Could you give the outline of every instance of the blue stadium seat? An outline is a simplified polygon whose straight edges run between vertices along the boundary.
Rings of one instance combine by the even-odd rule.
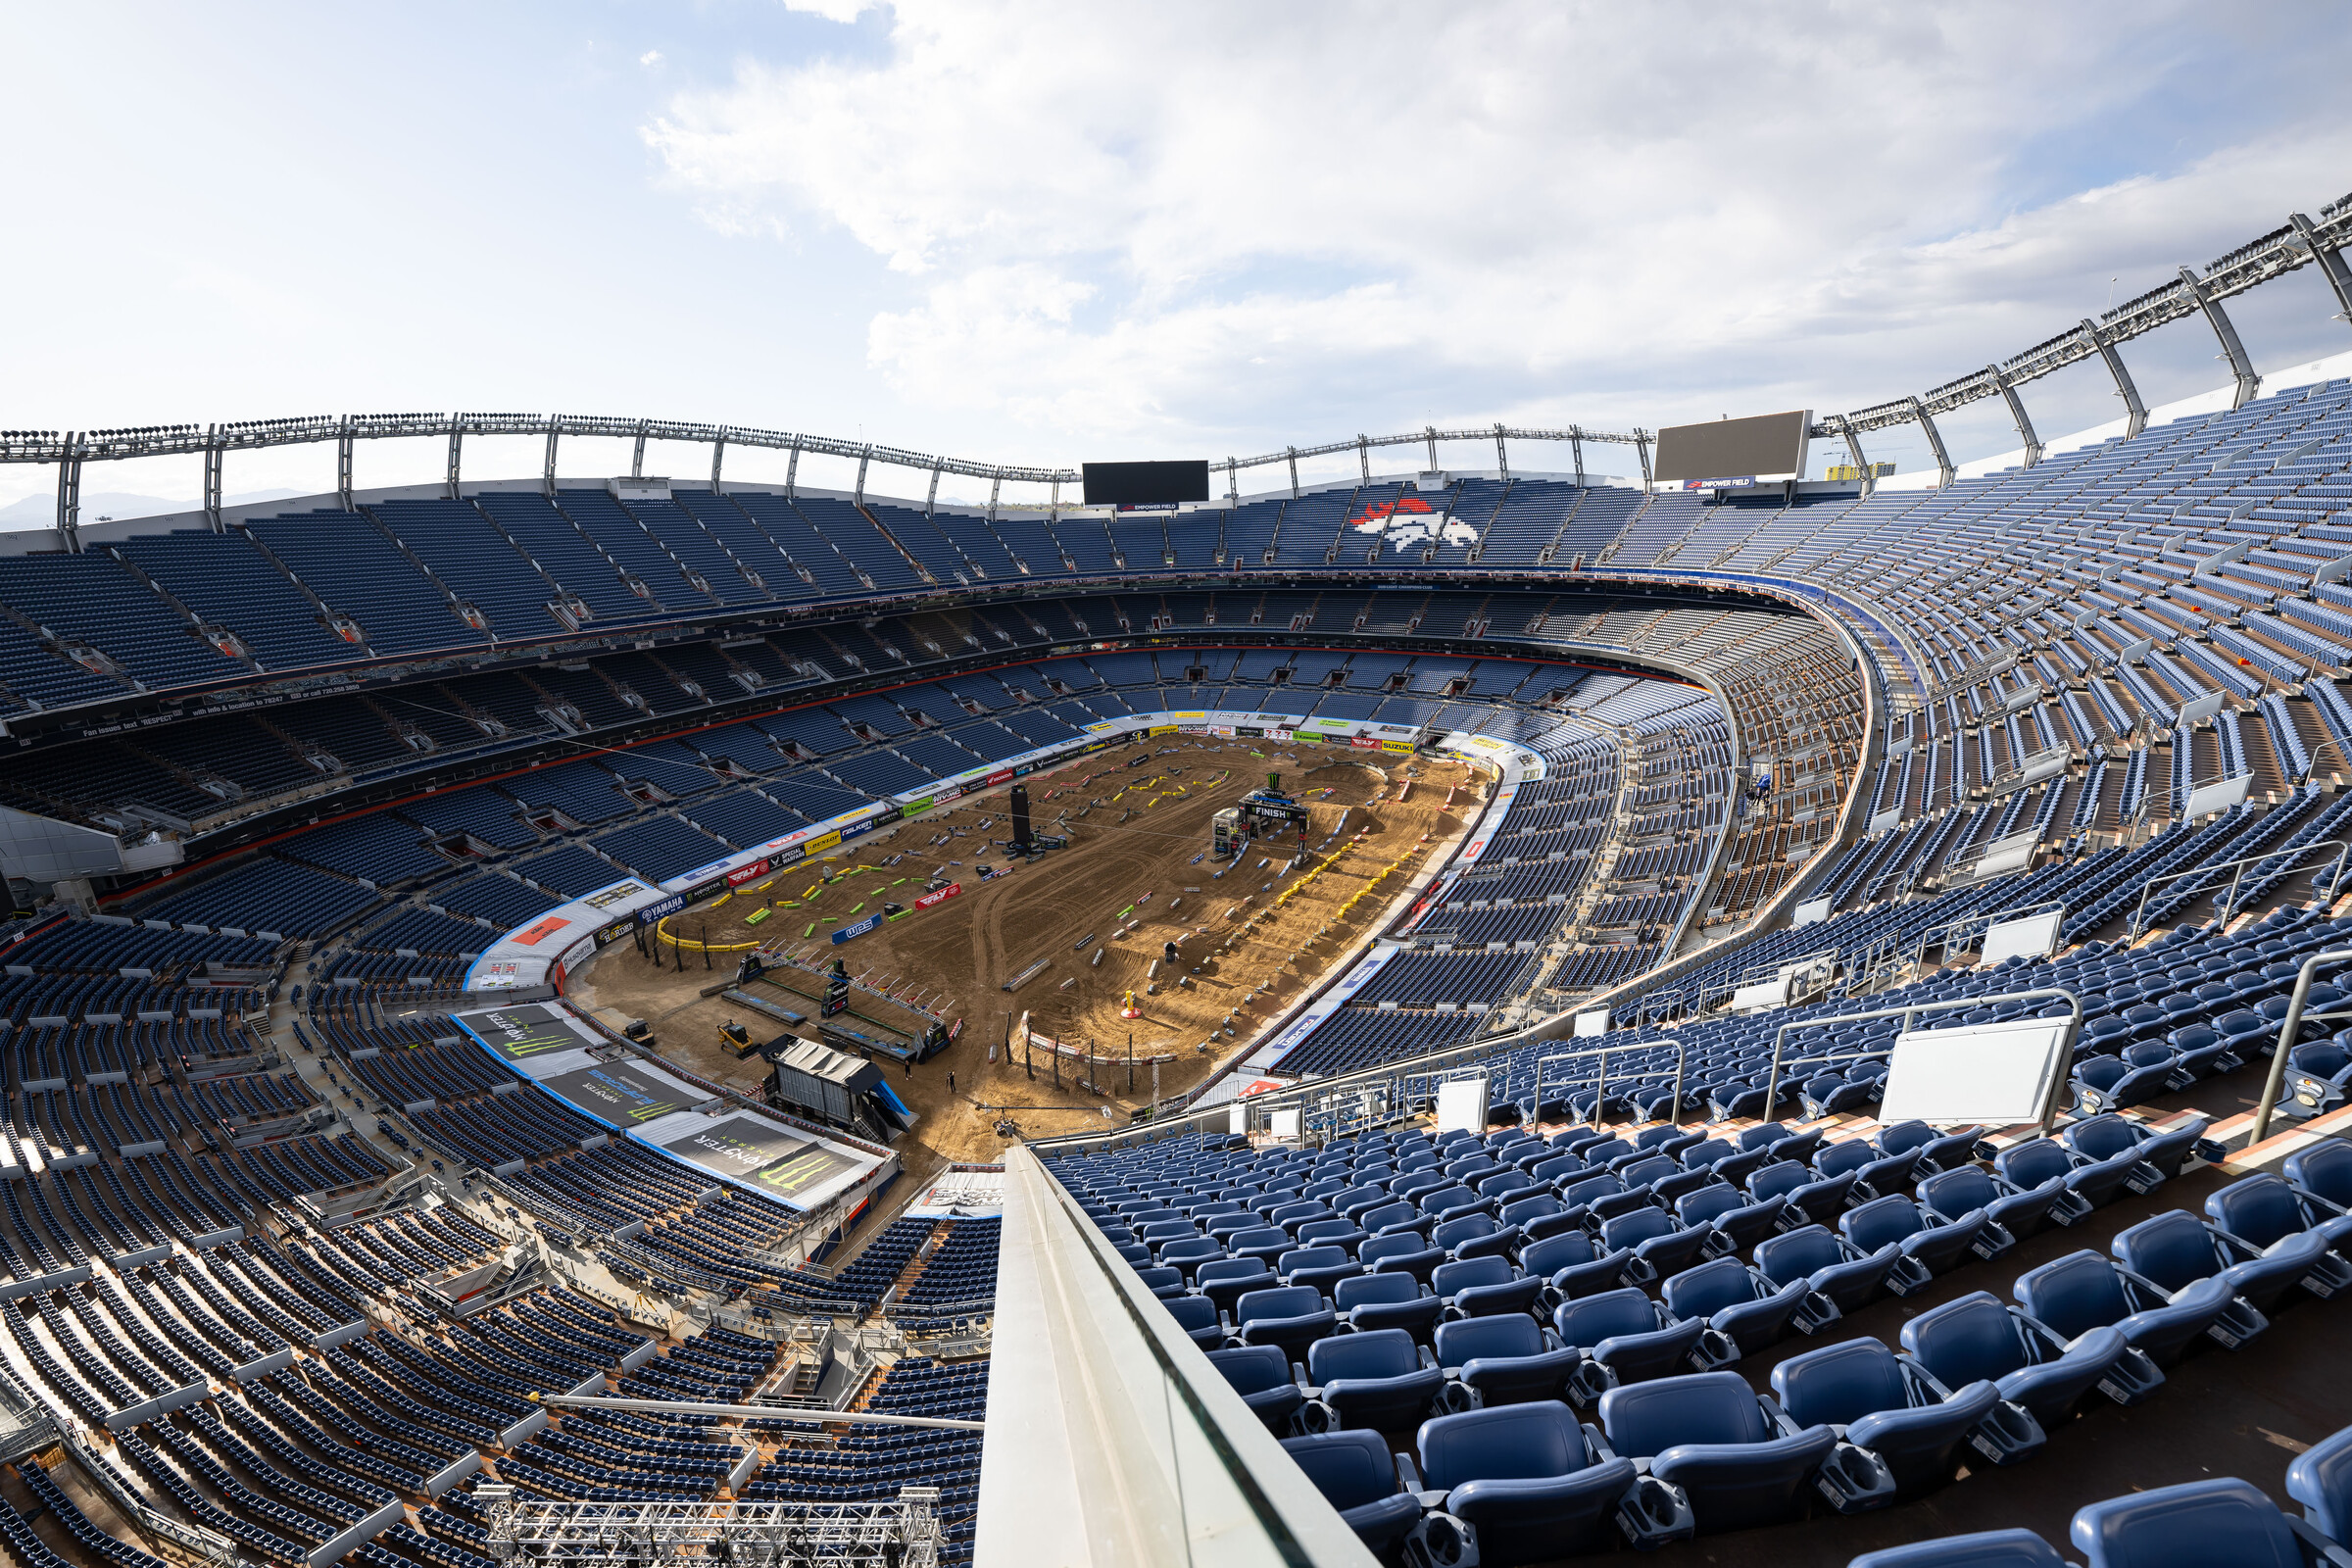
[[[1407,1273],[1393,1272],[1354,1276],[1338,1282],[1331,1298],[1340,1321],[1356,1332],[1395,1328],[1406,1330],[1418,1344],[1429,1345],[1445,1304]]]
[[[2003,1396],[2025,1407],[2046,1431],[2073,1418],[2093,1390],[2101,1390],[2121,1403],[2138,1402],[2162,1384],[2162,1375],[2113,1328],[2095,1328],[2070,1342],[2062,1340],[1980,1291],[1932,1309],[1902,1326],[1900,1342],[1940,1383],[1956,1388],[1982,1380],[1993,1380]]]
[[[1307,1352],[1306,1364],[1310,1383],[1309,1402],[1300,1412],[1300,1425],[1309,1431],[1355,1427],[1387,1431],[1403,1430],[1427,1415],[1446,1379],[1431,1352],[1400,1327],[1328,1336],[1313,1343]]]
[[[1292,1418],[1304,1402],[1305,1395],[1294,1379],[1290,1359],[1278,1346],[1257,1344],[1208,1351],[1208,1359],[1256,1415],[1278,1436],[1289,1431]]]
[[[1554,1327],[1563,1344],[1580,1348],[1598,1370],[1579,1376],[1577,1392],[1580,1400],[1590,1400],[1600,1387],[1665,1377],[1737,1358],[1738,1348],[1699,1320],[1676,1321],[1638,1288],[1627,1288],[1562,1303],[1554,1310]]]
[[[1197,1344],[1207,1349],[1219,1348],[1224,1340],[1224,1331],[1215,1306],[1207,1298],[1199,1296],[1180,1296],[1164,1300],[1167,1308],[1179,1327]]]
[[[2118,1330],[2128,1343],[2161,1366],[2172,1365],[2195,1346],[2210,1339],[2234,1348],[2268,1325],[2258,1312],[2238,1301],[2227,1284],[2217,1278],[2198,1279],[2172,1293],[2089,1250],[2079,1250],[2027,1272],[2016,1280],[2013,1292],[2024,1312],[2069,1341],[2102,1326]]]
[[[1584,1358],[1579,1348],[1562,1345],[1555,1336],[1522,1313],[1459,1319],[1437,1327],[1435,1351],[1444,1373],[1477,1394],[1480,1402],[1487,1406],[1563,1398],[1571,1378]]]
[[[2058,1207],[2067,1195],[2060,1187],[2022,1191],[1976,1166],[1966,1165],[1937,1172],[1921,1180],[1916,1188],[1919,1204],[1948,1223],[1978,1208],[2016,1240],[2022,1241],[2036,1235],[2050,1223],[2066,1223],[2072,1214]]]
[[[2306,1523],[2283,1514],[2258,1489],[2237,1478],[2223,1478],[2153,1489],[2088,1505],[2075,1514],[2070,1533],[2075,1547],[2083,1552],[2087,1568],[2196,1568],[2227,1562],[2233,1568],[2301,1568],[2327,1545]]]
[[[2066,1558],[2034,1532],[2022,1529],[2006,1529],[1919,1542],[1861,1554],[1850,1559],[1847,1568],[2067,1568]]]
[[[2346,1284],[2343,1261],[2329,1254],[2324,1236],[2304,1232],[2263,1249],[2200,1221],[2183,1210],[2171,1210],[2121,1231],[2110,1244],[2113,1254],[2128,1268],[2167,1291],[2180,1291],[2198,1279],[2216,1278],[2258,1312],[2273,1313],[2286,1294],[2300,1286],[2314,1295],[2332,1295]]]
[[[1256,1290],[1241,1295],[1235,1306],[1236,1339],[1245,1346],[1275,1346],[1291,1358],[1302,1358],[1313,1342],[1336,1331],[1336,1315],[1324,1295],[1310,1286],[1298,1286]]]
[[[1519,1264],[1526,1275],[1543,1280],[1563,1298],[1580,1298],[1617,1289],[1624,1281],[1634,1254],[1629,1247],[1610,1251],[1595,1250],[1588,1233],[1578,1228],[1529,1244],[1522,1251]]]
[[[1868,1253],[1819,1225],[1803,1227],[1757,1243],[1753,1255],[1758,1271],[1778,1289],[1802,1281],[1846,1315],[1888,1294],[1902,1295],[1925,1286],[1924,1273],[1905,1258],[1899,1245],[1890,1242]]]
[[[2330,1139],[2291,1154],[2282,1166],[2286,1180],[2300,1191],[2340,1207],[2352,1207],[2352,1146],[2339,1139]]]
[[[2352,1425],[2316,1444],[2295,1458],[2287,1469],[2286,1493],[2303,1506],[2305,1521],[2338,1546],[2352,1546]]]
[[[2211,1223],[2256,1248],[2268,1249],[2291,1237],[2316,1234],[2340,1254],[2352,1237],[2352,1217],[2333,1203],[2288,1184],[2278,1176],[2263,1173],[2235,1182],[2208,1196],[2204,1208]]]
[[[1813,1333],[1839,1315],[1836,1307],[1801,1279],[1779,1287],[1756,1270],[1730,1256],[1710,1260],[1668,1277],[1660,1288],[1664,1305],[1676,1320],[1699,1319],[1730,1340],[1744,1354],[1760,1351],[1793,1332]]]
[[[1992,1382],[1978,1380],[1954,1391],[1874,1339],[1856,1339],[1788,1357],[1774,1368],[1770,1383],[1788,1419],[1800,1426],[1829,1425],[1849,1442],[1871,1450],[1887,1466],[1901,1498],[1915,1497],[1950,1482],[1963,1460],[1972,1458],[1971,1439],[1981,1440],[2000,1464],[2018,1463],[2041,1450],[2044,1439],[2041,1429],[2022,1407],[2006,1403]]]
[[[1838,1439],[1827,1424],[1801,1428],[1775,1419],[1737,1373],[1708,1372],[1612,1388],[1600,1397],[1598,1422],[1611,1452],[1647,1462],[1650,1477],[1682,1490],[1699,1533],[1711,1533],[1776,1522],[1802,1514],[1818,1481],[1827,1481],[1841,1509],[1884,1505],[1892,1500],[1893,1481],[1875,1461],[1849,1447],[1840,1452]],[[1835,1453],[1842,1463],[1836,1473],[1827,1471]]]
[[[1388,1446],[1375,1432],[1342,1431],[1284,1439],[1282,1446],[1370,1550],[1385,1559],[1394,1553],[1422,1515],[1422,1504],[1414,1492],[1406,1489]]]
[[[1846,1240],[1862,1252],[1874,1252],[1890,1244],[1897,1247],[1908,1263],[1929,1277],[1943,1274],[1975,1258],[1998,1257],[2015,1243],[1981,1207],[1946,1218],[1896,1194],[1864,1204],[1840,1217],[1839,1230]]]
[[[1432,1271],[1431,1284],[1434,1293],[1445,1302],[1447,1315],[1472,1316],[1530,1311],[1545,1283],[1542,1275],[1520,1275],[1503,1256],[1487,1255],[1441,1264]]]
[[[1477,1562],[1500,1567],[1602,1549],[1618,1541],[1616,1513],[1641,1485],[1630,1458],[1599,1455],[1565,1404],[1541,1401],[1436,1417],[1421,1426],[1416,1442],[1421,1477],[1448,1521],[1458,1521],[1473,1531]],[[1435,1519],[1423,1522],[1415,1542],[1428,1544],[1430,1561],[1463,1562],[1459,1532]]]

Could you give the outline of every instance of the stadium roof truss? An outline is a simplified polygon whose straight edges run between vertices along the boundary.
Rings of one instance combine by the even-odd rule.
[[[997,465],[822,436],[733,425],[582,416],[507,413],[409,413],[287,418],[206,425],[184,424],[75,432],[0,430],[0,463],[59,465],[57,526],[66,549],[77,550],[80,471],[86,462],[198,454],[204,459],[204,510],[215,530],[221,529],[221,467],[225,453],[334,441],[338,450],[338,501],[353,509],[353,449],[363,439],[440,437],[447,441],[446,486],[457,499],[465,436],[538,436],[546,441],[542,487],[553,494],[559,442],[567,435],[632,440],[632,477],[641,477],[648,440],[708,444],[711,450],[710,486],[719,488],[729,446],[788,451],[786,494],[793,492],[803,452],[857,461],[856,500],[863,502],[867,470],[874,462],[929,473],[933,502],[941,473],[991,480],[991,514],[1005,481],[1049,485],[1057,509],[1062,485],[1081,478],[1070,468]],[[2127,436],[2144,429],[2148,412],[2116,348],[2174,321],[2201,314],[2213,329],[2236,379],[2235,404],[2242,407],[2260,384],[2223,302],[2307,266],[2318,265],[2339,307],[2336,318],[2352,323],[2352,274],[2341,252],[2352,239],[2352,194],[2322,207],[2319,220],[2291,213],[2287,222],[2210,263],[2201,272],[2183,266],[2172,279],[2017,355],[1920,394],[1816,418],[1809,435],[1842,440],[1867,475],[1861,437],[1871,431],[1913,422],[1923,427],[1946,485],[1956,475],[1935,417],[1994,395],[2005,399],[2030,467],[2043,452],[2016,388],[2093,357],[2103,360],[2125,404]],[[1508,477],[1507,441],[1566,442],[1579,484],[1584,482],[1583,446],[1589,442],[1634,446],[1648,489],[1650,431],[1513,427],[1500,424],[1354,438],[1211,463],[1226,474],[1228,502],[1239,501],[1239,471],[1285,465],[1296,496],[1298,460],[1354,451],[1367,481],[1371,449],[1426,445],[1431,470],[1438,468],[1438,442],[1494,440],[1498,472]]]

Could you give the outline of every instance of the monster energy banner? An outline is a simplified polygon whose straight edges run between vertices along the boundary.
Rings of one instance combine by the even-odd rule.
[[[545,1089],[607,1125],[624,1129],[638,1126],[712,1098],[644,1064],[627,1061],[612,1061],[579,1068],[541,1081]]]
[[[454,1019],[505,1060],[514,1062],[583,1048],[594,1041],[574,1025],[568,1012],[547,1004],[527,1004],[457,1013]]]
[[[733,1115],[711,1122],[707,1127],[660,1144],[662,1151],[710,1172],[787,1198],[811,1190],[857,1162],[821,1144],[795,1135],[778,1124],[749,1115]]]

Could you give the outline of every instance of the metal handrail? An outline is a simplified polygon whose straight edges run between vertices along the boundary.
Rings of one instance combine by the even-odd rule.
[[[1669,1045],[1676,1052],[1675,1103],[1678,1114],[1682,1104],[1690,1045],[1679,1038],[1637,1040],[1540,1056],[1537,1061],[1534,1095],[1539,1117],[1544,1102],[1544,1068],[1551,1063],[1596,1058],[1595,1096],[1590,1124],[1597,1129],[1601,1126],[1606,1103],[1607,1060],[1610,1055],[1633,1050],[1650,1050]]]
[[[2333,948],[2311,955],[2302,961],[2274,1051],[2264,1088],[2256,1108],[2248,1148],[2261,1143],[2268,1135],[2270,1123],[2282,1088],[2288,1055],[2304,1019],[2306,1004],[2317,968],[2326,961],[2352,961],[2352,948]]]
[[[2226,911],[2231,908],[2247,866],[2264,860],[2308,856],[2313,850],[2336,849],[2334,871],[2330,881],[2331,891],[2340,881],[2348,855],[2352,855],[2352,840],[2325,840],[2298,847],[2283,847],[2217,864],[2209,863],[2147,879],[2135,908],[2131,929],[2131,940],[2136,941],[2143,932],[2142,921],[2151,892],[2162,884],[2198,876],[2211,875],[2233,868],[2228,894],[2220,906]]]
[[[1698,993],[1697,1005],[1701,1011],[1734,996],[1746,985],[1778,977],[1786,970],[1791,983],[1802,974],[1825,973],[1824,988],[1833,983],[1841,970],[1842,947],[1821,948],[1786,960],[1770,960],[1748,965],[1737,980],[1721,982]]]
[[[2068,907],[2064,900],[2050,899],[2028,905],[2012,906],[2001,910],[1962,915],[1925,929],[1915,949],[1912,961],[1915,969],[1924,967],[1925,953],[1932,946],[1941,946],[1947,955],[1955,949],[1949,939],[1939,944],[1934,939],[1947,932],[1961,931],[1981,920],[1987,928],[2007,918],[2024,916],[2055,908],[2063,915]]]
[[[1812,967],[1817,961],[1826,959],[1835,964],[1841,956],[1842,948],[1832,946],[1817,949],[1788,958],[1752,963],[1742,970],[1740,984],[1745,984],[1760,979],[1777,977],[1783,972]]]
[[[1910,1032],[1912,1019],[1923,1013],[1991,1005],[2006,1002],[2064,1000],[2071,1008],[2065,1043],[2071,1060],[2072,1049],[2082,1027],[2084,1012],[2080,997],[2070,990],[2052,987],[1992,995],[1944,999],[1823,1018],[1787,1020],[1777,1029],[1762,1119],[1772,1121],[1784,1063],[1784,1050],[1789,1031],[1890,1017],[1904,1018],[1904,1032]],[[2055,1095],[2044,1106],[2039,1125],[2045,1134],[2049,1131],[2055,1110]],[[1815,1061],[1845,1058],[1825,1054],[1788,1059],[1789,1067]]]

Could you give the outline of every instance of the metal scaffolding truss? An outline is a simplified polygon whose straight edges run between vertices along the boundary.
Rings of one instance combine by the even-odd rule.
[[[491,1553],[500,1562],[530,1568],[655,1568],[672,1564],[730,1564],[740,1568],[795,1568],[821,1563],[828,1568],[938,1568],[943,1543],[937,1489],[906,1487],[891,1501],[854,1503],[734,1502],[560,1502],[513,1494],[509,1489],[483,1486],[474,1494],[487,1503]]]
[[[707,444],[711,450],[710,483],[719,488],[728,446],[787,451],[786,493],[792,493],[803,452],[857,461],[856,496],[862,503],[868,468],[875,463],[928,472],[933,502],[941,473],[991,480],[993,513],[1004,480],[1050,485],[1057,509],[1062,485],[1081,478],[1073,468],[991,464],[851,440],[735,425],[606,416],[474,412],[314,416],[206,425],[182,424],[75,432],[0,430],[0,464],[58,464],[58,527],[67,549],[77,549],[79,472],[86,462],[199,454],[205,462],[204,509],[215,529],[220,528],[222,456],[229,452],[333,441],[338,449],[338,496],[346,511],[353,507],[352,452],[358,440],[437,437],[447,440],[446,491],[458,498],[463,442],[467,435],[544,438],[543,486],[553,493],[560,438],[587,436],[633,441],[632,475],[641,477],[648,440]],[[2341,252],[2352,240],[2352,195],[2322,206],[2318,220],[2296,212],[2283,224],[2196,270],[2184,267],[2160,285],[2018,354],[1926,392],[1817,418],[1809,432],[1814,439],[1841,439],[1867,473],[1861,434],[1910,422],[1922,426],[1945,483],[1954,472],[1933,419],[1982,399],[2004,398],[2031,466],[2042,451],[2016,389],[2095,356],[2105,362],[2125,405],[2127,432],[2137,434],[2148,415],[2117,350],[2117,346],[2195,314],[2207,319],[2236,379],[2240,407],[2259,384],[2222,302],[2305,267],[2318,266],[2338,306],[2338,318],[2352,323],[2352,273]],[[1494,425],[1344,439],[1211,463],[1225,474],[1227,498],[1238,499],[1240,470],[1288,466],[1291,492],[1298,494],[1298,460],[1354,452],[1368,481],[1371,449],[1425,445],[1430,470],[1438,469],[1438,442],[1494,441],[1497,472],[1508,476],[1508,440],[1568,443],[1578,483],[1584,482],[1583,447],[1587,441],[1634,446],[1648,489],[1650,432]]]
[[[2352,317],[2352,278],[2339,252],[2352,241],[2352,195],[2325,206],[2318,221],[2296,213],[2278,227],[2210,263],[2201,272],[2183,267],[2167,282],[2015,356],[1922,394],[1822,418],[1811,430],[1816,438],[1881,429],[1945,414],[2097,356],[2112,359],[2114,346],[2199,313],[2211,322],[2242,386],[2249,373],[2233,330],[2220,312],[2220,302],[2310,265],[2319,265],[2343,313]]]

